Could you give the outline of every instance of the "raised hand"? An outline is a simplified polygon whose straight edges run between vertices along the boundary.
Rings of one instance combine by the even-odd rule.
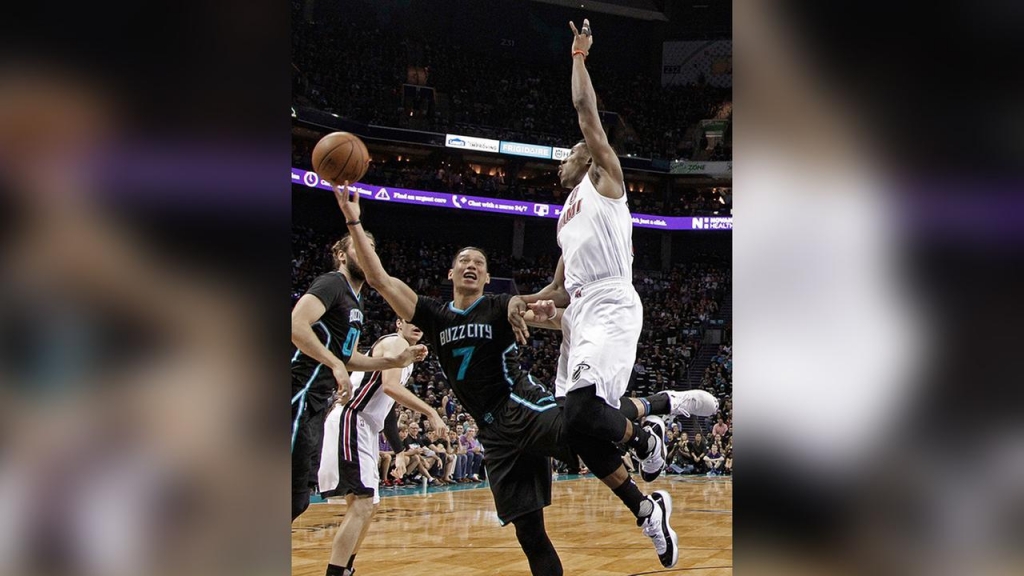
[[[341,210],[347,221],[351,222],[360,220],[361,210],[359,205],[360,195],[354,188],[350,190],[348,181],[345,181],[340,188],[337,184],[331,183],[336,199]],[[353,194],[352,200],[348,199],[350,194]]]
[[[572,21],[568,22],[574,35],[572,47],[573,52],[579,50],[588,55],[593,42],[593,41],[589,19],[584,19],[581,33],[577,29]]]

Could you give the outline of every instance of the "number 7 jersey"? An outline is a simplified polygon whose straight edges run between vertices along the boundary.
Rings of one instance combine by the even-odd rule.
[[[497,295],[485,294],[464,310],[457,309],[452,302],[445,302],[432,298],[420,296],[417,301],[415,313],[411,321],[423,331],[426,341],[439,358],[445,377],[463,406],[478,421],[489,422],[487,415],[500,409],[508,400],[514,383],[521,374],[514,334],[507,318],[507,309],[511,296],[507,294]]]

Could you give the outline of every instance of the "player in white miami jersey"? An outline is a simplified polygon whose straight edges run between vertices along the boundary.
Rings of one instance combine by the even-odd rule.
[[[523,342],[527,334],[526,321],[544,321],[557,308],[565,308],[560,320],[563,337],[556,380],[556,397],[564,398],[564,417],[571,444],[585,464],[618,496],[637,518],[637,523],[653,541],[663,567],[674,567],[678,557],[677,536],[670,526],[671,496],[663,490],[646,497],[628,475],[616,444],[630,446],[643,461],[642,470],[647,481],[657,477],[664,466],[664,421],[649,415],[641,427],[619,411],[619,398],[624,394],[634,362],[642,326],[643,308],[632,282],[632,225],[620,163],[605,134],[599,118],[595,93],[584,62],[593,41],[589,21],[585,19],[581,33],[570,23],[574,36],[572,48],[572,96],[584,140],[575,145],[558,170],[561,185],[571,188],[558,222],[557,237],[562,252],[552,284],[535,294],[514,299],[509,306],[509,318]],[[669,395],[662,395],[664,404],[669,404]]]
[[[326,572],[326,576],[341,576],[352,573],[354,558],[367,532],[379,504],[378,436],[387,423],[395,424],[394,401],[427,416],[434,430],[447,430],[447,426],[435,410],[403,386],[414,370],[411,364],[405,367],[352,375],[353,393],[349,402],[336,404],[326,418],[319,473],[319,489],[324,497],[344,496],[347,503],[345,518],[333,540],[331,556]],[[371,357],[393,356],[418,343],[422,336],[421,329],[400,319],[396,321],[397,332],[381,337],[371,348]],[[388,436],[397,436],[397,424]]]

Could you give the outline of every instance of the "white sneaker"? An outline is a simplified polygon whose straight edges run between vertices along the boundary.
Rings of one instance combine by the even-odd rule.
[[[669,524],[672,508],[672,498],[666,491],[656,491],[646,498],[654,504],[654,510],[651,515],[642,520],[638,520],[638,524],[642,529],[643,533],[652,539],[660,561],[665,568],[672,568],[678,561],[678,543],[676,534]]]
[[[670,401],[670,415],[680,415],[685,417],[700,416],[706,417],[716,415],[719,409],[719,402],[713,395],[703,390],[694,389],[683,391],[665,390],[661,393],[668,394]]]
[[[647,429],[656,442],[656,446],[647,457],[642,459],[641,466],[641,476],[644,481],[650,482],[658,478],[665,466],[667,453],[664,438],[666,427],[664,422],[659,416],[647,416],[643,421],[643,427]]]

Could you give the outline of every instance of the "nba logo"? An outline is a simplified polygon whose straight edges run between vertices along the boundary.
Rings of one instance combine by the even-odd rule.
[[[549,212],[549,206],[545,204],[534,204],[534,211],[536,215],[541,217],[546,216]]]

